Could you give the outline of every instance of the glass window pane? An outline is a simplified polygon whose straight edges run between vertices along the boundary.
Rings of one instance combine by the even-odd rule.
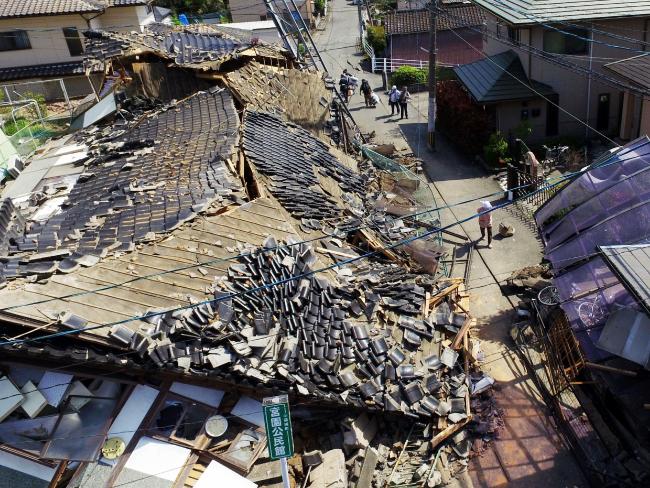
[[[92,398],[76,412],[70,405],[70,400],[82,398],[71,396],[66,404],[59,423],[52,436],[52,440],[44,451],[42,457],[48,459],[66,459],[72,461],[94,461],[98,459],[100,450],[105,440],[105,436],[113,413],[117,403],[118,399],[106,399]]]

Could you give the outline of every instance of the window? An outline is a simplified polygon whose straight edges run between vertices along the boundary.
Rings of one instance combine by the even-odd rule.
[[[515,45],[519,45],[520,43],[520,30],[511,26],[507,26],[507,34],[508,40],[515,44]]]
[[[31,46],[27,32],[22,30],[15,30],[13,31],[0,32],[0,51],[7,51],[29,49],[31,48]]]
[[[63,33],[71,56],[81,56],[83,53],[83,45],[78,32],[77,28],[73,27],[69,27],[67,28],[63,28]]]
[[[587,55],[589,52],[589,33],[588,29],[563,27],[561,32],[553,30],[545,30],[543,40],[543,48],[546,52],[555,54],[578,55]]]

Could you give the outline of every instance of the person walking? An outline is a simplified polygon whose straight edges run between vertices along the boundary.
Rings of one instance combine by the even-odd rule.
[[[343,98],[344,102],[347,103],[348,101],[348,95],[349,81],[347,73],[347,70],[344,70],[340,77],[339,83],[340,93]]]
[[[393,85],[388,95],[389,99],[389,103],[391,108],[391,116],[395,115],[395,113],[399,114],[400,111],[399,106],[399,102],[400,92],[395,85]]]
[[[367,80],[363,78],[360,89],[363,94],[365,103],[365,106],[368,107],[371,105],[371,100],[372,90]]]
[[[404,119],[404,118],[408,119],[408,102],[410,101],[411,97],[407,87],[405,85],[399,95],[400,115],[400,119]]]
[[[478,240],[479,241],[483,240],[487,232],[487,240],[488,244],[487,247],[491,249],[492,247],[492,212],[484,213],[493,209],[492,204],[488,201],[482,201],[481,206],[477,209],[477,213],[480,214],[478,219],[480,228],[481,236]]]

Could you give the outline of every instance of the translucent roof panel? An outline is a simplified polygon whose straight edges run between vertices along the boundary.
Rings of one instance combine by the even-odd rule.
[[[599,162],[586,172],[576,178],[559,191],[536,212],[535,219],[547,249],[555,248],[575,234],[589,228],[619,211],[647,200],[650,189],[647,183],[650,178],[650,139],[646,135],[626,145],[616,153]]]

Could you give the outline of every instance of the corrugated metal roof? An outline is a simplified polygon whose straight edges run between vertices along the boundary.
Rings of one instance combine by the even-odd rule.
[[[650,245],[646,244],[640,245],[601,246],[600,250],[610,268],[614,271],[621,281],[626,287],[650,313]]]
[[[430,17],[429,13],[427,9],[415,9],[413,10],[400,10],[389,12],[385,18],[385,29],[387,34],[409,34],[429,31]],[[440,31],[481,25],[485,22],[485,18],[480,8],[475,5],[461,5],[452,7],[448,6],[443,9],[449,13],[449,15],[439,15],[436,24],[437,30]]]
[[[528,78],[518,56],[512,49],[503,53],[468,64],[453,68],[457,76],[478,103],[493,103],[516,100],[526,100],[536,98],[542,95],[547,96],[555,93],[552,87]]]
[[[617,61],[603,65],[604,67],[614,72],[632,82],[646,89],[650,89],[650,53],[648,53]]]
[[[531,24],[543,21],[589,20],[592,19],[623,18],[637,16],[650,16],[650,0],[474,0],[475,3],[505,20],[514,24]]]

